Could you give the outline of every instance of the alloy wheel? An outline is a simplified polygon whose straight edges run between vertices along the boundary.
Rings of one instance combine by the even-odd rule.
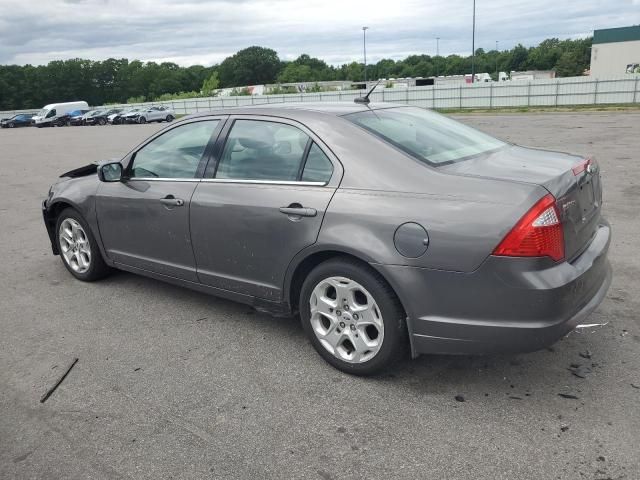
[[[311,325],[314,333],[323,347],[336,358],[349,363],[363,363],[369,361],[380,351],[384,338],[384,324],[381,311],[372,295],[360,284],[346,277],[329,277],[318,283],[313,290],[310,299]]]
[[[72,218],[66,218],[61,222],[59,232],[59,239],[60,249],[65,262],[73,271],[81,274],[87,272],[91,265],[91,258],[92,254],[88,236],[79,222]]]

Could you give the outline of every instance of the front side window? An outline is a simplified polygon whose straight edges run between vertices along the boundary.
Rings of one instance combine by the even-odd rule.
[[[131,178],[194,178],[205,149],[218,125],[220,120],[207,120],[185,124],[172,129],[151,141],[136,153],[131,168]]]
[[[227,179],[285,181],[298,181],[299,172],[309,138],[306,134],[296,127],[282,123],[257,120],[236,120],[227,138],[223,152],[216,171],[216,178]]]
[[[505,143],[501,141],[463,124],[431,111],[413,107],[398,107],[386,109],[369,110],[347,115],[343,117],[364,128],[374,135],[384,140],[417,159],[433,166],[448,164],[505,147]]]
[[[50,110],[48,114],[47,113],[46,118],[50,118],[55,116],[56,114],[56,109],[51,109],[53,110]]]

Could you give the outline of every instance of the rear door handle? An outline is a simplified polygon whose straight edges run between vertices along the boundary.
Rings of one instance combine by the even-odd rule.
[[[160,202],[167,207],[180,207],[184,205],[184,200],[179,198],[176,198],[172,195],[168,195],[165,197],[160,199]]]
[[[315,217],[317,214],[317,210],[312,208],[300,207],[296,207],[291,206],[287,207],[280,207],[279,210],[282,213],[290,216],[309,217]]]

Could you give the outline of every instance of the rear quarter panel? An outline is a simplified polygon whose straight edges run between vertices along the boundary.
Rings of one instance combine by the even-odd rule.
[[[340,188],[336,193],[325,216],[318,243],[333,247],[341,246],[360,253],[371,262],[392,265],[405,265],[452,271],[469,272],[478,268],[517,221],[535,201],[543,195],[542,189],[538,187],[515,188],[503,185],[483,185],[483,190],[498,192],[511,202],[497,199],[491,199],[484,193],[473,196],[469,191],[456,195],[370,191]],[[417,258],[407,258],[400,254],[394,245],[394,235],[398,227],[406,222],[414,222],[423,226],[428,234],[428,247],[425,253]],[[455,180],[451,179],[451,190],[457,189]]]
[[[407,265],[463,272],[475,270],[530,207],[547,192],[543,187],[531,184],[450,174],[415,160],[341,117],[317,116],[302,120],[327,143],[344,167],[343,179],[327,210],[316,247],[332,248],[359,253],[367,261],[384,264]],[[417,258],[406,258],[397,251],[394,244],[394,233],[399,226],[407,222],[417,222],[428,231],[429,245],[425,254]]]

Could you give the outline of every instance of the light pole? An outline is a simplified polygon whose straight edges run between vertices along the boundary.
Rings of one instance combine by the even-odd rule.
[[[475,80],[475,26],[476,6],[476,2],[477,1],[473,0],[473,15],[472,38],[472,69],[471,67],[472,73],[471,71],[472,78],[471,80],[473,84]]]
[[[499,41],[497,39],[496,42],[496,49],[495,47],[496,53],[496,81],[499,81],[498,62],[499,54],[498,45]]]
[[[364,62],[364,74],[365,88],[366,90],[367,76],[367,70],[366,49],[366,30],[370,27],[364,26],[362,27],[363,33],[363,42]]]
[[[436,37],[436,76],[439,76],[439,67],[437,62],[438,62],[437,58],[439,57],[439,43],[440,37]]]

